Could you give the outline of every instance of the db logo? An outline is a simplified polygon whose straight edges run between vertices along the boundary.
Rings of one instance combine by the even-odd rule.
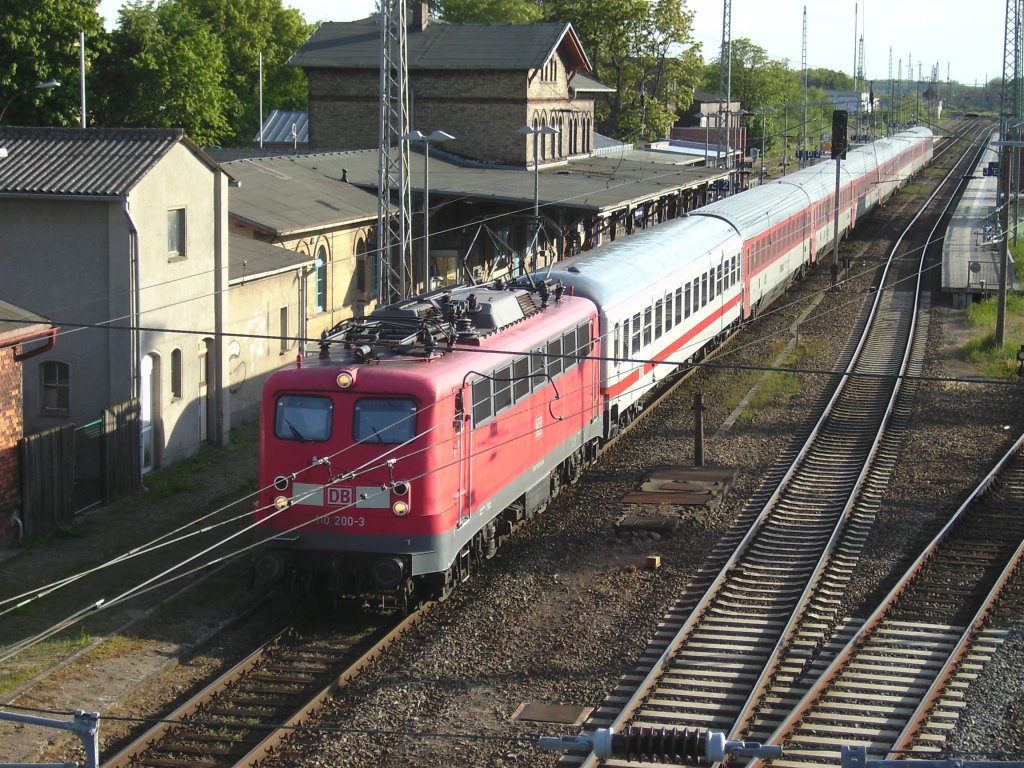
[[[355,500],[354,489],[350,487],[328,486],[326,489],[326,506],[340,506],[353,504]]]
[[[535,421],[535,440],[539,440],[542,438],[543,422],[543,416],[536,416]]]

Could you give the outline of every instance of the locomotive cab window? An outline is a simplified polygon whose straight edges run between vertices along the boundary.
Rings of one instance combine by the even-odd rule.
[[[353,419],[353,436],[359,442],[387,444],[403,443],[413,438],[416,433],[416,404],[411,399],[386,398],[367,398],[356,401]]]
[[[275,436],[281,439],[303,442],[310,441],[320,442],[328,440],[332,434],[333,414],[333,403],[330,398],[323,396],[291,395],[283,395],[277,398],[275,420]]]
[[[512,366],[505,366],[495,372],[493,381],[494,405],[494,411],[497,415],[512,405],[513,400],[512,385]]]

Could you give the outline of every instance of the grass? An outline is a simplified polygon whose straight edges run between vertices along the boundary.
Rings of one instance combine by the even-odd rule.
[[[1016,375],[1020,366],[1016,356],[1024,340],[1024,297],[1011,293],[1007,296],[1006,319],[1004,342],[1000,347],[995,344],[995,328],[998,310],[997,299],[993,298],[972,304],[967,311],[967,320],[975,329],[975,334],[963,348],[963,354],[966,359],[978,366],[987,378],[1009,378]],[[1022,267],[1018,261],[1018,271]]]
[[[130,635],[120,635],[116,634],[111,636],[98,647],[89,653],[89,658],[97,660],[102,660],[114,658],[125,655],[136,650],[144,644],[144,640]]]
[[[68,657],[92,642],[92,638],[87,632],[79,632],[78,634],[45,641],[23,652],[0,668],[0,695],[4,695],[16,689],[42,672],[52,667],[53,660]]]

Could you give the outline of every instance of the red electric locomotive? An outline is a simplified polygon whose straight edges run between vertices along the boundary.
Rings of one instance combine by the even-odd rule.
[[[368,318],[343,322],[322,340],[320,359],[272,374],[264,385],[261,414],[259,532],[270,542],[257,563],[257,575],[268,581],[286,579],[340,595],[378,596],[406,608],[422,595],[442,596],[467,573],[473,560],[492,556],[500,536],[544,506],[559,483],[573,480],[595,455],[602,428],[598,362],[588,357],[598,336],[596,307],[586,299],[563,295],[560,285],[498,284],[443,291],[380,308]]]

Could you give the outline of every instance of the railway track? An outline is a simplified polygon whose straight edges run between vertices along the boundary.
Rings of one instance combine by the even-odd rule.
[[[904,574],[875,611],[859,627],[811,683],[807,691],[765,738],[766,743],[786,745],[786,758],[771,760],[772,765],[793,768],[837,762],[840,744],[864,747],[870,758],[894,760],[899,757],[934,758],[963,708],[963,694],[978,668],[996,649],[1001,633],[983,625],[1024,551],[1024,439],[1022,435]],[[782,700],[778,692],[769,691],[762,712],[775,708],[771,702]],[[765,726],[763,721],[752,729],[755,734]],[[748,768],[759,768],[759,760]]]
[[[279,744],[281,737],[300,724],[327,698],[341,688],[423,617],[430,606],[425,606],[399,622],[384,615],[358,614],[344,620],[332,614],[332,626],[328,629],[302,630],[292,626],[282,631],[102,764],[108,768],[147,766],[154,768],[220,768],[239,765],[254,765]]]
[[[968,153],[954,155],[951,141],[943,151],[952,167],[893,248],[858,343],[824,413],[738,545],[695,604],[668,616],[636,675],[626,679],[584,727],[588,730],[606,727],[618,732],[629,727],[714,729],[736,738],[748,731],[771,685],[785,679],[791,688],[775,707],[784,711],[820,655],[846,628],[837,612],[842,593],[856,565],[871,519],[860,510],[875,504],[892,464],[892,451],[884,452],[887,424],[900,413],[901,382],[914,363],[913,346],[926,248],[921,247],[911,259],[906,233],[928,221],[919,240],[928,244],[952,199]],[[596,765],[594,754],[564,757],[562,765]],[[762,720],[780,716],[761,713]]]

